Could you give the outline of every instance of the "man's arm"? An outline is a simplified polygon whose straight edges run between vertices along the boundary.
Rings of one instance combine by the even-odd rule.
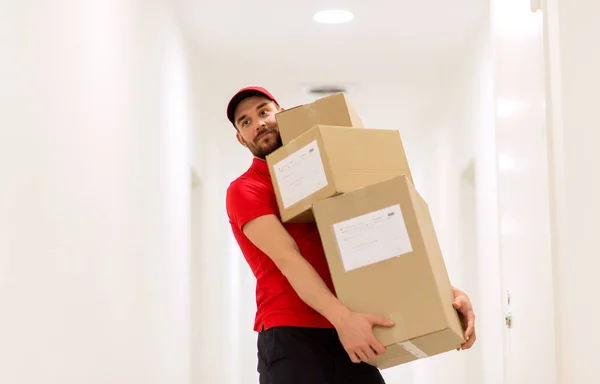
[[[261,216],[250,221],[243,226],[243,232],[260,250],[270,257],[290,283],[301,299],[331,322],[337,330],[341,341],[353,362],[368,361],[385,351],[384,347],[373,335],[373,325],[391,326],[395,324],[390,320],[372,315],[354,313],[342,304],[332,293],[315,270],[299,252],[297,245],[276,216],[271,214]]]
[[[244,234],[262,251],[269,256],[287,279],[303,301],[325,317],[334,325],[350,312],[332,293],[313,267],[301,256],[294,240],[280,223],[277,217],[273,215],[265,215],[251,221],[243,227]]]

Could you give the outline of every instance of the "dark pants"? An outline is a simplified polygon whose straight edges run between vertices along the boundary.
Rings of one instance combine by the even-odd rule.
[[[258,336],[258,371],[260,375],[260,384],[385,384],[383,379],[378,369],[366,363],[357,364],[352,362],[340,342],[335,329],[324,329],[289,327],[276,327],[261,331]]]

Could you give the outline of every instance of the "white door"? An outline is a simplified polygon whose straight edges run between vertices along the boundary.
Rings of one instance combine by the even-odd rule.
[[[532,13],[529,2],[520,0],[492,0],[492,42],[494,49],[494,76],[496,111],[496,134],[498,173],[498,208],[500,227],[499,239],[504,298],[504,306],[507,323],[505,330],[505,375],[507,384],[556,383],[555,358],[553,292],[549,206],[549,191],[546,130],[544,57],[541,13]]]

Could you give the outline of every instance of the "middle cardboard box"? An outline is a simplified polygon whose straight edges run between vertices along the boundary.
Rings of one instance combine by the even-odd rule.
[[[398,130],[366,128],[360,129],[347,127],[324,125],[317,125],[270,154],[266,158],[271,176],[282,222],[315,222],[311,207],[315,202],[380,182],[395,176],[406,175],[412,183],[412,176],[400,134]]]

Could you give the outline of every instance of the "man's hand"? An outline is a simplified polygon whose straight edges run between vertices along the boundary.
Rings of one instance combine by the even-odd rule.
[[[388,319],[373,315],[357,313],[348,311],[334,323],[341,342],[353,363],[367,362],[374,359],[379,355],[385,353],[386,349],[374,336],[373,329],[375,325],[390,327],[394,325],[393,321]]]
[[[464,337],[466,341],[458,350],[465,350],[471,348],[476,341],[475,322],[475,315],[469,297],[462,291],[453,287],[454,297],[453,306],[458,312],[464,332]]]

